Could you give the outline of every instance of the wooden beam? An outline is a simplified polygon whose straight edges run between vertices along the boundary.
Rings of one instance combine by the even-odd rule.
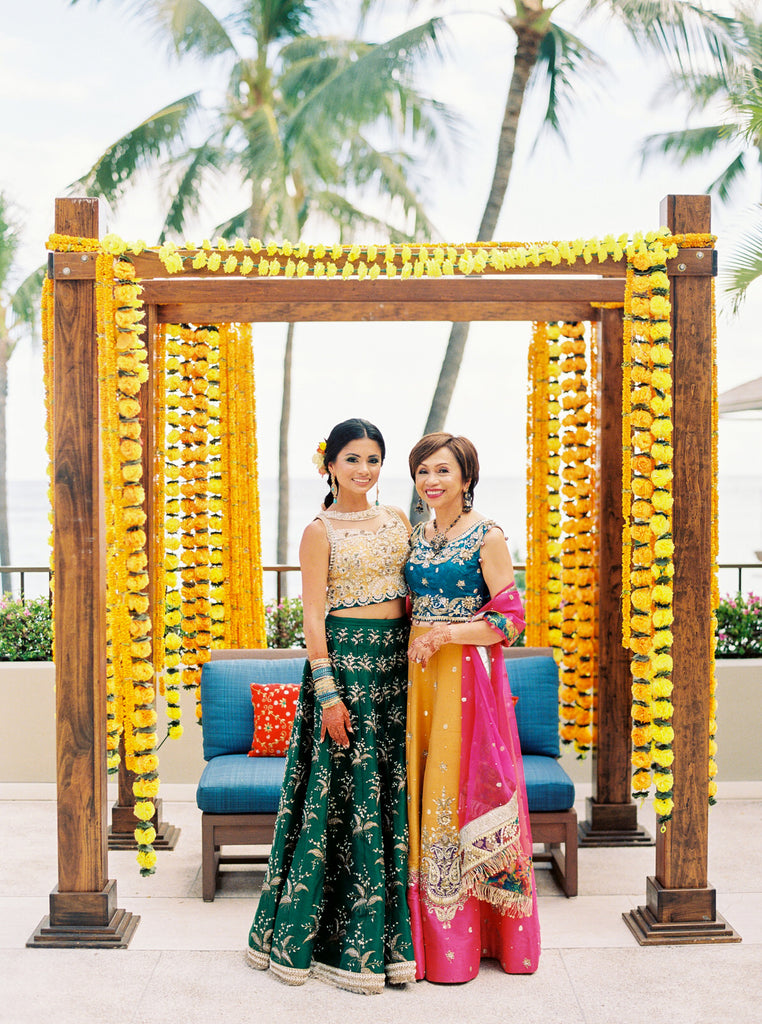
[[[599,642],[597,704],[597,745],[593,757],[593,796],[587,800],[587,819],[579,824],[580,846],[614,846],[653,845],[653,838],[637,824],[637,806],[631,798],[631,679],[628,654],[622,644],[622,411],[623,309],[600,310],[599,329],[599,423],[597,477],[598,486],[599,590]]]
[[[468,280],[499,279],[507,277],[594,278],[624,279],[626,272],[625,261],[599,263],[596,259],[589,264],[579,259],[572,265],[562,263],[555,266],[545,263],[537,267],[531,266],[498,271],[491,267],[484,274],[464,275],[458,271],[446,280]],[[153,280],[179,281],[202,280],[240,280],[240,274],[226,275],[223,270],[186,269],[176,274],[169,274],[155,252],[148,252],[138,256],[130,256],[141,279],[147,282]],[[683,248],[677,257],[667,261],[668,273],[684,276],[714,276],[717,270],[716,252],[709,248]],[[49,257],[52,262],[54,279],[95,279],[95,253],[51,253]],[[256,272],[244,279],[269,283],[289,281],[291,291],[298,294],[299,286],[317,280],[309,276],[301,278],[260,277]],[[404,287],[414,289],[418,284],[435,279],[411,277],[405,281]],[[387,281],[383,262],[377,261],[381,274],[378,281]],[[342,284],[364,285],[356,277]],[[398,274],[393,280],[399,286],[401,279]],[[278,262],[284,267],[286,259],[281,257]]]
[[[671,820],[656,831],[656,875],[647,879],[647,904],[623,917],[641,944],[740,941],[739,937],[716,912],[716,896],[707,879],[708,841],[708,751],[711,656],[711,504],[712,470],[711,445],[712,357],[711,333],[712,313],[711,281],[707,278],[672,277],[674,502],[673,533],[675,552],[673,647],[674,808]],[[710,197],[700,196],[668,196],[662,203],[660,218],[675,233],[710,232]]]
[[[170,303],[156,307],[159,323],[185,323],[200,324],[234,322],[435,322],[519,321],[548,320],[589,320],[595,318],[597,311],[589,302],[499,303],[474,302],[470,303],[414,303],[402,299],[398,302],[373,304],[368,302],[331,304],[317,303],[264,303],[259,305],[222,303]]]
[[[26,943],[31,947],[70,946],[127,946],[139,919],[116,908],[116,882],[107,878],[106,816],[107,784],[105,740],[106,732],[105,530],[102,515],[97,344],[95,320],[95,290],[93,280],[59,280],[55,290],[53,419],[54,475],[54,546],[58,851],[58,884],[50,896],[50,912]],[[98,238],[98,203],[90,199],[60,199],[56,201],[55,231],[60,234]]]

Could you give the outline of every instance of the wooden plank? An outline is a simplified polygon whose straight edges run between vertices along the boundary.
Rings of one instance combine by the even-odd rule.
[[[169,303],[157,306],[157,318],[160,323],[188,323],[199,324],[233,322],[395,322],[522,321],[545,320],[589,320],[597,317],[597,310],[587,302],[530,302],[492,303],[479,301],[464,303],[447,302],[418,303],[402,300],[394,303],[349,302],[335,303],[226,303]]]
[[[711,633],[710,602],[712,569],[711,546],[711,428],[712,368],[711,333],[711,282],[707,278],[672,278],[674,463],[673,535],[675,551],[673,650],[674,760],[674,811],[672,820],[657,834],[656,877],[664,889],[701,890],[707,887],[708,827],[708,743]],[[710,200],[708,196],[668,196],[662,204],[661,219],[675,232],[710,232]],[[689,898],[683,901],[683,921],[692,915]]]
[[[594,761],[593,804],[622,805],[621,827],[635,827],[636,808],[630,797],[631,703],[631,680],[628,655],[622,644],[621,592],[622,588],[622,395],[623,313],[621,309],[601,311],[599,357],[599,421],[600,425],[597,472],[598,485],[599,571],[599,671],[598,694],[598,746]]]
[[[268,279],[233,277],[224,279],[184,279],[143,282],[144,299],[147,304],[187,303],[268,304],[359,304],[406,303],[423,304],[447,301],[455,303],[478,302],[507,304],[517,301],[533,303],[541,301],[598,302],[624,301],[624,281],[617,279],[588,278],[532,279],[524,281],[505,278],[442,278],[411,281],[393,280],[360,281],[335,279],[319,280]]]
[[[101,894],[106,884],[105,632],[105,542],[100,501],[100,487],[98,375],[94,286],[92,281],[56,281],[54,380],[54,532],[55,588],[58,830],[58,892],[65,893]],[[55,231],[66,235],[98,237],[97,200],[86,199],[56,200]],[[51,924],[55,924],[55,904],[51,904]],[[86,912],[88,896],[83,897]]]

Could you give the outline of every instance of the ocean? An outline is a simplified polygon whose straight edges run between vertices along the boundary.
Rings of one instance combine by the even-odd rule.
[[[762,565],[754,553],[762,550],[762,477],[738,476],[720,476],[720,562],[758,563],[759,567],[743,571],[743,592],[762,593]],[[11,564],[21,566],[44,566],[48,565],[50,528],[46,481],[9,481],[8,488]],[[514,560],[523,561],[526,552],[525,539],[526,499],[524,478],[505,477],[497,479],[481,479],[476,492],[476,509],[497,521],[505,531]],[[301,531],[318,511],[325,492],[324,481],[316,477],[291,479],[289,526],[289,564],[297,564]],[[261,525],[263,564],[275,564],[277,517],[277,480],[261,479],[260,485]],[[408,479],[388,479],[381,477],[380,501],[408,510],[412,485]],[[48,592],[45,575],[26,577],[26,592],[31,596]],[[722,594],[737,590],[737,571],[720,570],[720,587]],[[274,573],[265,575],[265,594],[268,599],[276,593]],[[295,581],[287,588],[291,595],[299,593],[299,584]]]

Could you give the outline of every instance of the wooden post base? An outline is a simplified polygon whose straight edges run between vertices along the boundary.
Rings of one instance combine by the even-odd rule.
[[[50,914],[42,920],[26,943],[28,948],[127,948],[140,920],[139,916],[116,907],[116,880],[109,880],[102,892],[80,892],[59,893],[56,887],[50,894]]]
[[[608,847],[653,846],[655,841],[648,831],[637,823],[637,807],[633,801],[623,804],[606,804],[596,803],[592,798],[588,798],[586,804],[588,817],[578,824],[578,846],[583,847]]]
[[[137,826],[145,824],[135,817],[133,805],[126,805],[114,804],[112,808],[112,824],[107,828],[108,850],[132,850],[137,849],[137,843],[134,836],[134,831]],[[162,806],[162,801],[158,798],[155,802],[155,813],[150,822],[155,829],[157,834],[153,846],[155,850],[174,850],[180,835],[180,829],[161,820]]]
[[[714,889],[665,889],[655,877],[648,877],[647,882],[647,905],[622,914],[623,919],[640,945],[675,945],[680,944],[741,942],[741,937],[716,911]]]

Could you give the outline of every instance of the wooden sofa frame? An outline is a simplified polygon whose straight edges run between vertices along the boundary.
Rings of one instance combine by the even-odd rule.
[[[267,862],[275,824],[276,815],[272,813],[214,813],[202,812],[202,896],[204,901],[213,901],[219,884],[220,866],[225,865],[255,864]],[[529,812],[534,847],[542,846],[542,851],[535,850],[533,858],[537,863],[548,863],[554,879],[567,897],[576,896],[578,891],[578,825],[576,811],[573,807],[564,811]],[[298,648],[285,649],[233,650],[212,650],[210,660],[255,659],[270,659],[306,656],[306,650]],[[550,648],[528,648],[514,647],[507,650],[507,657],[552,656]],[[223,852],[223,847],[236,847],[267,846],[267,851],[234,854]]]

